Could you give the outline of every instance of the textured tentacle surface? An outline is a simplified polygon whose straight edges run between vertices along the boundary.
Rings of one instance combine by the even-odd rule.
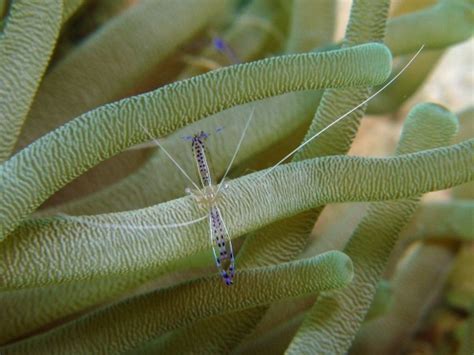
[[[0,37],[0,163],[6,160],[11,154],[42,77],[45,71],[59,34],[62,17],[62,0],[31,1],[13,1],[10,10],[3,32]]]
[[[327,53],[305,54],[268,59],[257,62],[226,68],[163,87],[153,92],[130,98],[98,108],[83,115],[36,141],[0,167],[0,180],[4,188],[0,192],[0,234],[3,238],[27,215],[32,212],[48,197],[62,186],[101,161],[133,145],[150,139],[137,123],[141,124],[155,136],[165,135],[189,123],[235,105],[287,92],[337,86],[366,85],[369,76],[373,75],[374,84],[382,81],[388,76],[391,56],[384,45],[370,44],[355,48]],[[368,59],[376,56],[381,70],[375,71]],[[359,56],[361,66],[355,67],[348,64]],[[344,73],[340,68],[348,68]]]
[[[470,37],[474,18],[472,0],[404,0],[390,1],[357,0],[349,1],[309,0],[100,0],[0,0],[0,333],[0,353],[284,353],[301,353],[394,352],[430,343],[435,353],[443,349],[472,353],[472,225],[473,167],[472,108],[461,107],[470,89],[467,43],[449,49]],[[206,143],[213,185],[229,175],[228,187],[203,194],[195,183],[200,181],[189,143],[181,138],[203,131],[213,135]],[[226,258],[231,242],[237,255],[234,285],[227,288],[213,263],[212,249],[229,272],[234,260]],[[385,88],[372,102],[371,112],[384,113],[382,117],[363,119],[365,104],[355,107],[377,86]],[[462,110],[457,145],[446,142],[457,126],[448,109],[422,101],[429,100]],[[303,137],[315,137],[286,165],[275,164],[301,144]],[[394,150],[398,129],[405,125],[396,156],[384,157]],[[210,205],[218,209],[213,233],[208,222]],[[428,195],[416,212],[417,199],[424,193],[451,188]],[[395,83],[391,80],[408,61],[411,65]],[[194,187],[200,195],[184,197],[185,187]],[[433,303],[433,290],[440,290],[443,303]],[[252,125],[245,125],[250,110],[256,110]],[[424,49],[414,62],[410,60],[423,43]],[[343,40],[342,34],[349,9],[350,15]],[[223,236],[219,224],[225,221],[226,232]],[[414,219],[399,233],[412,214]]]
[[[320,354],[331,353],[343,353],[348,350],[355,335],[368,311],[384,268],[400,232],[407,223],[416,209],[419,198],[415,194],[410,199],[373,204],[354,232],[344,250],[354,258],[357,272],[354,281],[346,290],[336,293],[320,296],[289,346],[288,353],[298,353],[309,351]],[[447,145],[457,131],[458,125],[456,116],[436,105],[423,104],[414,108],[407,119],[397,152],[404,153]]]
[[[319,212],[315,211],[305,211],[304,213],[273,224],[248,236],[238,258],[238,264],[247,267],[254,265],[270,265],[274,263],[291,260],[297,256],[303,250]],[[346,35],[346,46],[382,39],[385,29],[386,13],[388,9],[388,1],[381,1],[376,3],[367,1],[356,1],[353,5],[349,25]],[[305,138],[307,139],[329,124],[340,115],[345,113],[364,100],[368,95],[367,87],[354,89],[338,90],[336,94],[330,90],[325,91],[324,95]],[[317,154],[303,154],[316,145],[332,150],[332,154],[341,154],[346,152],[354,135],[356,124],[341,122],[340,126],[335,127],[324,135],[321,144],[318,138],[294,156],[293,160],[296,161],[311,157],[318,156]],[[251,312],[246,312],[236,317],[233,326],[237,329],[241,328],[239,322],[246,324],[252,323],[240,337],[236,337],[232,329],[228,330],[229,340],[223,351],[237,343],[246,335],[251,332],[266,311],[266,307],[262,307]],[[297,50],[304,47],[305,43],[298,31],[298,25],[292,24],[287,50]],[[309,8],[331,6],[325,2],[308,2],[296,0],[293,4],[293,15],[298,11],[307,11],[306,16],[311,12]],[[359,110],[348,118],[349,122],[356,116],[360,119],[363,111]],[[176,342],[176,346],[181,347],[192,342],[192,338],[185,343]],[[327,146],[329,142],[338,145],[337,149]],[[209,324],[208,326],[218,330],[219,324]],[[175,339],[182,338],[189,339],[185,335],[179,334]],[[204,343],[211,344],[216,341],[211,338]],[[351,130],[347,129],[348,124],[355,126]],[[325,23],[317,24],[312,25],[317,28]],[[325,21],[331,21],[329,16]]]
[[[208,225],[199,223],[183,228],[165,229],[140,227],[184,222],[198,218],[204,212],[190,196],[149,208],[135,211],[90,217],[90,221],[115,224],[128,224],[138,229],[132,234],[129,229],[119,228],[93,227],[59,217],[26,222],[0,245],[1,258],[10,266],[3,273],[2,289],[22,288],[133,272],[152,267],[165,267],[173,261],[192,255],[208,247]],[[225,216],[231,239],[277,220],[297,214],[325,203],[351,201],[379,201],[400,199],[430,191],[442,189],[472,180],[473,176],[472,161],[473,141],[469,140],[452,146],[389,158],[368,158],[337,156],[304,161],[279,167],[263,182],[257,178],[263,173],[254,173],[230,182],[219,206]],[[256,214],[251,208],[257,200],[261,207]]]
[[[231,312],[278,300],[319,291],[343,287],[352,279],[352,262],[342,252],[330,252],[313,258],[267,268],[251,269],[243,271],[239,274],[239,283],[230,288],[224,286],[214,277],[203,279],[178,287],[155,292],[138,297],[105,309],[92,316],[25,343],[1,350],[7,354],[30,352],[54,354],[77,352],[87,353],[108,352],[117,353],[132,349],[141,343],[174,328],[188,324],[194,320],[225,312]],[[135,332],[129,331],[132,326]],[[176,304],[180,305],[177,309]]]

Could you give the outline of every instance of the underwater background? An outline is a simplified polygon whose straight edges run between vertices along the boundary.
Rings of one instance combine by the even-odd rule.
[[[0,354],[474,354],[474,138],[474,1],[463,0],[0,0]],[[236,270],[232,286],[223,283],[212,251],[218,250],[208,221],[210,205],[220,208],[227,251],[232,244]],[[189,137],[206,131],[205,150],[213,184],[209,189],[192,188],[200,179]]]

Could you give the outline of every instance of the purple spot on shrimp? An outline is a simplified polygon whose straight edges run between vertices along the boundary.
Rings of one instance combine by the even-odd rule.
[[[224,50],[226,46],[224,40],[222,38],[218,37],[214,37],[213,42],[214,46],[219,50]]]

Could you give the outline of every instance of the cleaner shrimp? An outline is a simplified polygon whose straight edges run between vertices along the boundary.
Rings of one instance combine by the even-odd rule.
[[[186,226],[208,220],[210,241],[216,266],[225,284],[229,286],[233,284],[235,273],[235,257],[229,232],[226,226],[224,217],[218,205],[221,190],[226,189],[227,185],[226,180],[228,174],[240,149],[255,112],[254,106],[247,120],[233,155],[220,182],[214,186],[205,143],[211,134],[202,131],[190,136],[183,137],[186,141],[190,141],[194,159],[196,164],[201,187],[198,186],[159,141],[154,138],[142,125],[142,128],[150,138],[165,154],[174,164],[194,188],[186,188],[186,193],[194,197],[195,201],[207,210],[207,215],[185,223],[178,224],[146,226],[141,228],[151,229],[174,228]],[[260,181],[270,174],[280,165],[313,140],[347,117],[353,112],[370,101],[394,82],[412,63],[425,47],[421,47],[404,67],[384,85],[366,99],[303,142],[279,161],[263,173],[257,180]],[[83,217],[62,215],[67,218],[87,225],[120,228],[120,225],[111,225],[86,221]]]

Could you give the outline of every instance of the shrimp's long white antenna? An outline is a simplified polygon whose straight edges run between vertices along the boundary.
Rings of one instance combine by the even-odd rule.
[[[420,48],[405,66],[401,69],[399,73],[397,74],[381,88],[362,102],[341,116],[321,130],[305,141],[288,154],[272,167],[263,174],[256,180],[260,180],[262,179],[273,171],[273,170],[298,151],[317,137],[336,124],[345,118],[353,112],[371,100],[390,85],[407,69],[420,53],[424,47],[424,43]]]
[[[201,190],[200,189],[197,184],[193,181],[185,171],[170,154],[158,140],[154,138],[144,126],[140,123],[138,124],[141,126],[144,131],[156,145],[160,148],[182,173],[191,183],[197,190]]]
[[[216,194],[217,195],[221,188],[224,182],[224,181],[228,174],[239,151],[241,147],[242,143],[247,131],[250,124],[253,118],[255,110],[255,106],[253,106],[252,110],[248,118],[241,135],[238,143],[235,150],[232,158],[229,163],[225,172],[218,187]]]
[[[121,224],[105,223],[90,221],[85,217],[79,216],[73,216],[60,213],[57,216],[61,217],[68,220],[89,226],[102,227],[106,228],[119,229],[142,230],[167,229],[177,228],[194,224],[208,218],[208,215],[206,215],[197,219],[181,223],[161,225],[154,224],[152,225],[133,225]]]

